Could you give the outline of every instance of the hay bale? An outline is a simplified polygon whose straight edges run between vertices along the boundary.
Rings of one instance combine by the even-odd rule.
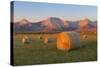
[[[29,43],[29,41],[28,36],[24,35],[22,38],[22,43],[25,44]]]
[[[44,37],[44,39],[43,39],[45,44],[49,43],[48,42],[48,37]]]
[[[77,48],[81,46],[80,43],[80,37],[78,33],[74,32],[60,32],[62,33],[57,34],[57,49],[62,50],[67,50],[67,51],[74,48]]]
[[[55,42],[55,39],[53,38],[48,37],[44,37],[44,39],[43,39],[45,44]]]
[[[88,38],[87,37],[87,35],[85,34],[81,37],[84,39]]]
[[[39,39],[43,39],[43,36],[39,36]]]

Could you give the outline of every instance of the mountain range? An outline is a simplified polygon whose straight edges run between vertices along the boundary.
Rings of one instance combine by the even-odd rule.
[[[63,19],[55,17],[49,17],[45,19],[38,22],[31,22],[26,19],[22,19],[22,20],[16,22],[12,22],[13,24],[14,32],[54,32],[69,31],[96,31],[97,29],[97,21],[92,21],[87,18],[81,19],[83,20],[73,21],[63,20]]]

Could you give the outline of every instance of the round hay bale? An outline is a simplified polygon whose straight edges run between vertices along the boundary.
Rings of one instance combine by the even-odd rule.
[[[43,36],[40,36],[39,39],[43,39]]]
[[[48,37],[44,37],[44,43],[47,44],[48,42]]]
[[[56,41],[52,38],[46,37],[44,37],[44,42],[45,44],[54,42]]]
[[[80,47],[81,46],[80,43],[80,37],[78,33],[76,32],[62,32],[58,34],[57,35],[57,49],[62,50],[67,50],[67,51],[71,49]]]
[[[88,38],[87,37],[87,35],[85,34],[81,37],[84,39]]]
[[[22,43],[25,44],[29,43],[29,40],[27,36],[25,34],[22,38]]]

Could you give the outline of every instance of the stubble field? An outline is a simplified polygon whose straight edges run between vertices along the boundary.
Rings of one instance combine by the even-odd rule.
[[[88,37],[84,39],[81,37],[85,34],[81,33],[79,33],[81,38],[81,43],[82,47],[72,50],[68,51],[70,52],[65,51],[61,51],[56,48],[56,34],[14,34],[13,36],[14,42],[13,46],[14,54],[14,65],[27,65],[42,64],[63,63],[75,62],[90,61],[96,61],[97,59],[97,42],[96,33],[90,32],[85,32],[85,33],[87,36]],[[46,44],[44,44],[43,40],[38,37],[43,36],[45,35],[49,35],[48,36],[53,39],[53,41]],[[27,35],[29,39],[29,43],[27,44],[23,44],[21,41],[21,39],[23,35]]]

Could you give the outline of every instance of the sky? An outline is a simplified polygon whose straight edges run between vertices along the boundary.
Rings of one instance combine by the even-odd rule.
[[[30,21],[32,22],[36,22],[47,18],[48,17],[56,17],[61,18],[65,20],[69,20],[74,21],[79,20],[85,18],[90,18],[88,19],[95,21],[93,20],[97,20],[97,7],[95,6],[79,5],[65,4],[61,4],[47,3],[32,2],[17,1],[14,1],[14,7],[13,5],[14,11],[13,10],[14,18],[14,22],[19,21],[24,18],[25,18]]]

